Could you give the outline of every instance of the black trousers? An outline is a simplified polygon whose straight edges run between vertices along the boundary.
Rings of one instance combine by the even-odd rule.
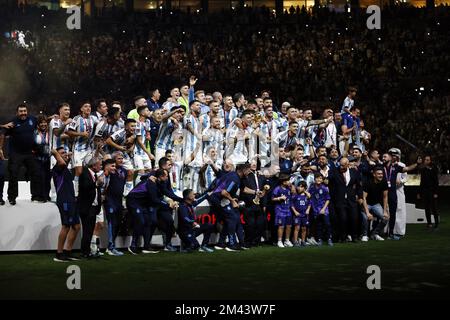
[[[247,206],[244,212],[244,218],[245,224],[244,228],[245,234],[245,242],[247,246],[257,245],[261,242],[261,237],[264,236],[265,222],[265,215],[261,207],[256,205]]]
[[[350,235],[354,240],[357,236],[357,227],[358,215],[357,208],[356,204],[352,204],[347,202],[348,203],[344,206],[335,207],[335,212],[337,217],[338,233],[338,239],[342,241],[346,239],[347,235]]]
[[[423,201],[425,209],[425,213],[427,222],[427,224],[431,225],[432,224],[431,219],[431,215],[435,216],[434,217],[436,227],[439,223],[439,216],[437,212],[437,202],[435,198],[434,197],[432,192],[425,192],[421,194]]]
[[[389,190],[388,192],[388,196],[389,216],[390,214],[389,223],[389,234],[393,236],[394,232],[396,217],[397,206],[398,202],[397,197],[396,190],[393,191]]]
[[[201,224],[200,223],[199,228],[194,228],[190,230],[181,231],[179,235],[181,240],[182,240],[183,245],[189,248],[194,249],[198,248],[200,246],[196,238],[201,234],[203,234],[203,238],[202,245],[208,245],[209,243],[211,233],[213,232],[215,227],[213,224],[209,223],[204,223],[206,224]]]
[[[172,211],[171,209],[161,208],[157,211],[158,224],[158,228],[165,233],[164,245],[167,245],[171,243],[171,239],[174,234],[175,231],[174,222]]]
[[[36,161],[36,165],[38,169],[38,172],[40,176],[39,181],[41,193],[41,196],[45,198],[43,199],[48,199],[49,197],[50,190],[51,186],[51,179],[52,177],[50,167],[50,159],[41,160],[37,159]]]
[[[81,252],[84,255],[89,255],[91,250],[90,249],[90,245],[94,230],[96,222],[96,216],[100,211],[100,206],[90,206],[92,207],[80,209],[79,212],[82,224]]]
[[[30,153],[31,154],[23,154],[11,153],[8,163],[9,180],[8,191],[8,200],[15,200],[18,195],[18,179],[20,168],[25,165],[27,172],[27,174],[30,178],[31,188],[31,193],[32,197],[42,197],[42,192],[40,182],[39,183],[40,177],[39,170],[36,163],[34,156]]]
[[[0,160],[0,200],[4,199],[3,198],[4,180],[4,161],[2,160]]]

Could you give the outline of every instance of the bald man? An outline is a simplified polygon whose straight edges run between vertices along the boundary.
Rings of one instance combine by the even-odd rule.
[[[349,159],[345,157],[340,160],[340,167],[331,167],[328,176],[331,199],[330,204],[330,214],[334,214],[335,216],[338,228],[336,235],[341,242],[347,241],[345,240],[356,242],[357,238],[358,202],[361,202],[362,196],[361,178],[359,172],[353,168],[349,168]]]

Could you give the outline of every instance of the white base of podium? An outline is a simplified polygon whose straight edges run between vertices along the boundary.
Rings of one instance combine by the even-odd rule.
[[[56,250],[57,240],[61,225],[59,211],[54,203],[35,203],[31,202],[31,196],[29,190],[29,183],[25,182],[19,182],[19,195],[16,206],[10,206],[7,200],[5,205],[0,207],[0,251],[17,251],[40,250]],[[407,204],[407,223],[426,223],[424,210],[416,209],[413,204]],[[116,244],[118,248],[123,248],[128,247],[131,241],[131,237],[117,237]],[[103,249],[107,244],[107,222],[101,236],[101,245]],[[153,235],[152,244],[159,245],[163,245],[163,240],[162,235]],[[198,214],[207,211],[207,203],[205,200],[198,208]],[[74,248],[78,249],[80,245],[81,232],[76,240]],[[179,237],[172,239],[172,245],[179,245]],[[197,239],[201,241],[202,235]],[[7,182],[4,189],[7,190]]]

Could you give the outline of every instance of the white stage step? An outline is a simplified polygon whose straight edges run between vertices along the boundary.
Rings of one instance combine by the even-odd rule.
[[[0,206],[0,251],[52,250],[56,250],[56,243],[60,228],[60,218],[58,210],[54,203],[32,203],[29,188],[29,183],[25,182],[19,182],[19,195],[16,206],[10,206],[7,200],[5,206]],[[418,209],[412,204],[406,204],[407,212],[407,223],[425,223],[425,215],[424,210]],[[123,238],[119,236],[115,244],[120,248],[127,247],[131,241],[131,237]],[[198,214],[206,213],[208,210],[207,203],[205,200],[197,209]],[[163,240],[161,235],[156,234],[152,239],[152,243],[158,245],[162,245]],[[105,228],[101,237],[102,248],[107,244],[107,232]],[[173,245],[179,245],[178,237],[171,240]],[[76,241],[75,248],[79,248],[81,233]],[[4,193],[6,196],[7,183],[5,183],[5,188]],[[201,241],[201,235],[198,239]]]

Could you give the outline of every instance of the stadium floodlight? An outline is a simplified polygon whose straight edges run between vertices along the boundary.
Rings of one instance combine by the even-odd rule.
[[[419,89],[420,91],[424,91],[425,90],[424,87],[420,87]]]

